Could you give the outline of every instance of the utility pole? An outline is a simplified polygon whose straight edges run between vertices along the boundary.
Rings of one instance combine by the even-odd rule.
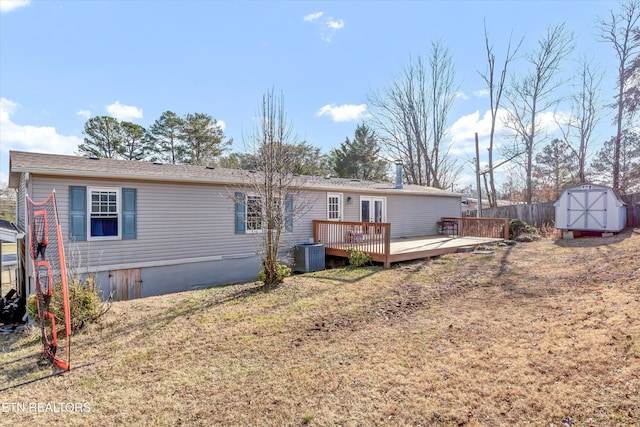
[[[476,173],[477,195],[478,199],[477,206],[477,218],[482,218],[482,199],[481,194],[480,173],[479,150],[478,134],[476,131],[475,136],[476,160]]]

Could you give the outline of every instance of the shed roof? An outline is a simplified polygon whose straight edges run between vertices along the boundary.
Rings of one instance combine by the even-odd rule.
[[[10,168],[9,186],[15,188],[19,185],[19,174],[25,172],[33,174],[67,177],[118,178],[152,181],[201,183],[231,185],[241,185],[251,182],[252,172],[238,169],[212,168],[202,166],[166,164],[143,161],[134,161],[52,154],[17,151],[10,151]],[[344,191],[348,190],[395,194],[402,193],[451,197],[461,197],[460,193],[454,193],[431,187],[405,184],[402,189],[396,189],[394,183],[358,180],[330,177],[300,176],[301,183],[309,189]]]
[[[566,194],[573,191],[582,191],[601,190],[605,190],[609,191],[614,195],[621,205],[627,206],[625,202],[617,191],[611,187],[598,184],[584,183],[569,188],[565,188],[554,203],[554,206],[558,206],[559,203],[562,198],[566,197]]]
[[[23,233],[19,232],[15,225],[9,221],[4,219],[0,219],[0,241],[7,242],[16,242],[16,239],[22,237]]]

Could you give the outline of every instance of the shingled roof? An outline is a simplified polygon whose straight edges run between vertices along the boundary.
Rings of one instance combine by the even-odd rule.
[[[53,176],[132,179],[149,181],[184,182],[230,185],[241,185],[251,181],[253,172],[239,169],[215,168],[199,166],[166,164],[143,161],[132,161],[64,155],[14,151],[10,151],[10,168],[9,186],[15,188],[19,185],[19,173],[28,172],[32,174]],[[431,187],[404,184],[403,189],[396,189],[393,183],[347,179],[343,178],[300,176],[305,186],[313,189],[326,190],[345,190],[393,193],[417,193],[453,197],[460,197],[460,194],[446,191]]]

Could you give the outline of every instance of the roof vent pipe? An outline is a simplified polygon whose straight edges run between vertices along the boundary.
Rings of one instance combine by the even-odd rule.
[[[396,167],[396,174],[395,189],[403,189],[403,163],[401,159],[399,159],[395,161]]]

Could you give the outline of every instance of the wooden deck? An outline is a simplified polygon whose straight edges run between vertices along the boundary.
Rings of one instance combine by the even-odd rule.
[[[464,247],[474,247],[493,243],[504,240],[499,238],[475,237],[454,237],[432,236],[420,236],[422,237],[391,239],[389,262],[397,262],[437,256],[448,253],[453,253]]]
[[[374,261],[383,263],[385,268],[390,268],[391,263],[432,257],[444,254],[457,252],[461,247],[472,247],[497,242],[508,238],[508,219],[442,218],[450,223],[455,221],[455,235],[428,235],[415,237],[391,239],[391,223],[342,222],[314,220],[314,241],[321,241],[325,248],[325,254],[342,257],[348,257],[351,250],[357,250],[369,254]]]

